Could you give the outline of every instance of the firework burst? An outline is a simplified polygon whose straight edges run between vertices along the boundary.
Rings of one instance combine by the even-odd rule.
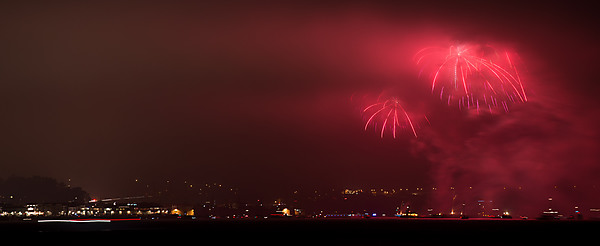
[[[424,48],[415,55],[416,64],[422,67],[419,76],[427,70],[431,79],[431,92],[449,105],[456,103],[460,109],[474,109],[479,113],[482,109],[487,110],[491,113],[497,108],[501,108],[507,113],[509,104],[528,101],[518,70],[514,63],[514,54],[487,46],[462,44],[445,48]]]
[[[394,97],[383,99],[380,97],[377,102],[366,107],[362,111],[362,112],[367,120],[364,126],[365,132],[371,125],[380,132],[380,137],[383,138],[386,132],[390,132],[395,140],[398,131],[409,128],[413,135],[417,138],[416,126],[415,123],[401,104],[400,100]]]

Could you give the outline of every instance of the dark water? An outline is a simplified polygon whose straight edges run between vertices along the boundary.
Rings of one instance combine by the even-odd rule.
[[[46,244],[56,242],[68,244],[87,245],[93,244],[128,245],[135,243],[162,243],[169,244],[177,242],[197,243],[214,241],[258,241],[283,243],[278,245],[286,245],[290,243],[309,244],[352,244],[371,245],[375,244],[400,245],[535,245],[567,243],[571,245],[588,244],[596,244],[600,235],[600,221],[569,221],[473,220],[397,219],[271,219],[267,220],[186,220],[157,221],[152,220],[132,221],[118,221],[107,223],[38,223],[34,221],[26,222],[0,222],[0,233],[11,238],[18,238],[27,242],[39,241]]]

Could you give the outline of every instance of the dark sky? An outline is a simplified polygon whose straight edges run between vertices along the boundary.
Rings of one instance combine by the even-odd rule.
[[[81,186],[94,196],[105,197],[131,193],[127,188],[135,178],[151,183],[169,179],[224,183],[255,192],[278,192],[296,188],[329,187],[372,187],[482,182],[467,177],[482,173],[478,167],[488,160],[516,163],[499,172],[493,164],[485,171],[499,175],[497,182],[527,183],[526,179],[508,170],[517,170],[552,177],[546,183],[592,180],[598,172],[599,125],[597,60],[600,56],[597,14],[592,6],[573,4],[501,2],[485,3],[406,3],[402,1],[386,3],[341,2],[327,5],[316,1],[249,3],[199,3],[159,4],[142,1],[128,4],[64,3],[20,4],[0,7],[0,171],[1,177],[37,175],[49,176]],[[527,68],[524,76],[531,101],[517,107],[510,114],[484,119],[465,118],[462,113],[439,104],[430,94],[426,83],[418,79],[412,57],[419,48],[452,40],[504,43],[517,51]],[[432,122],[417,141],[407,134],[394,141],[363,131],[359,107],[350,100],[353,95],[375,94],[391,86],[418,108],[424,108]],[[451,181],[444,178],[440,170],[457,170],[457,164],[464,179]],[[541,173],[535,160],[562,163],[548,166],[558,170]],[[581,163],[577,172],[566,171],[570,162]],[[537,149],[515,148],[521,145]]]

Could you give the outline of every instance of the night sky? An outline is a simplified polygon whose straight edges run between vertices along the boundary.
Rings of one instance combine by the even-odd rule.
[[[142,1],[128,4],[114,4],[81,2],[0,5],[0,177],[44,175],[82,187],[94,197],[110,197],[133,194],[129,187],[136,178],[150,184],[171,180],[224,183],[260,195],[314,187],[376,187],[473,185],[477,187],[578,185],[585,187],[596,185],[600,170],[600,109],[598,69],[600,55],[597,14],[594,7],[567,2],[562,4],[506,2],[458,3],[415,2],[365,3],[350,1],[326,4],[316,1],[245,3],[162,3]],[[454,40],[501,43],[516,50],[526,67],[523,77],[531,101],[515,106],[508,114],[474,117],[440,102],[430,92],[429,83],[419,78],[413,55],[423,47],[448,43]],[[409,105],[427,115],[432,125],[421,127],[419,139],[406,133],[394,140],[363,129],[364,122],[356,98],[375,94],[392,87]]]

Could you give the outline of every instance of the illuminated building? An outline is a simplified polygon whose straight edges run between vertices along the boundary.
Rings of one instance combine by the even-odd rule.
[[[184,213],[180,210],[175,208],[176,209],[171,210],[171,214],[174,215],[182,216],[183,214]]]

